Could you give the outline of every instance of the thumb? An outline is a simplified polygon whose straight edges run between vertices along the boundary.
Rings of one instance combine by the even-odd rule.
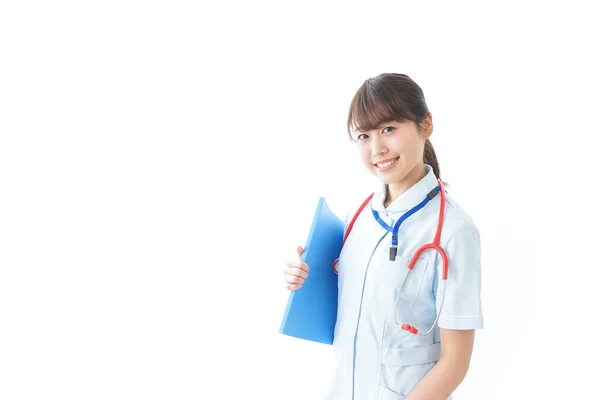
[[[297,246],[297,252],[299,257],[301,257],[303,253],[304,249],[302,246]]]

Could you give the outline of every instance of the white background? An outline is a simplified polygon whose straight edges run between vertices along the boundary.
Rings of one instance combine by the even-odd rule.
[[[324,196],[341,217],[371,190],[372,179],[364,172],[345,133],[346,112],[353,94],[365,79],[383,72],[407,73],[423,88],[434,120],[433,141],[449,191],[472,216],[482,234],[485,329],[478,332],[470,372],[455,394],[456,399],[593,398],[597,393],[598,254],[597,169],[599,65],[598,60],[598,22],[591,2],[265,2],[197,2],[163,1],[47,2],[7,1],[0,4],[0,399],[231,399],[238,398],[319,399],[326,387],[332,370],[330,348],[277,334],[288,296],[281,274],[285,263],[305,240],[318,196]]]

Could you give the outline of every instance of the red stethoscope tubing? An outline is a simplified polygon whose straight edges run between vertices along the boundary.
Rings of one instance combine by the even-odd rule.
[[[343,247],[346,241],[346,240],[350,233],[356,220],[362,211],[371,200],[374,194],[373,192],[363,203],[353,217],[346,231],[345,235],[343,239],[342,247]],[[333,271],[337,274],[338,274],[337,265],[339,261],[339,258],[334,261],[333,266]]]
[[[417,250],[410,262],[408,268],[410,272],[413,269],[419,257],[425,250],[432,249],[436,251],[441,255],[443,265],[442,280],[446,282],[448,274],[448,255],[440,245],[441,232],[443,224],[443,220],[445,209],[445,190],[442,183],[439,179],[438,181],[440,188],[441,199],[439,212],[438,223],[435,236],[432,242],[421,247]],[[371,200],[374,194],[373,193],[366,199],[353,217],[344,236],[342,248],[351,231],[356,220],[365,207]],[[418,333],[418,330],[414,327],[408,324],[403,324],[402,328],[414,334]],[[339,261],[339,258],[333,262],[333,270],[337,275],[338,273],[337,265]]]
[[[412,259],[409,265],[409,270],[413,269],[419,255],[424,251],[428,249],[433,249],[440,253],[442,257],[443,263],[443,268],[442,279],[445,280],[447,279],[448,269],[448,258],[446,253],[443,248],[439,246],[441,236],[441,232],[443,224],[443,220],[445,209],[445,193],[444,188],[441,181],[438,180],[440,187],[441,200],[439,213],[438,222],[436,233],[432,243],[427,244],[418,249]]]

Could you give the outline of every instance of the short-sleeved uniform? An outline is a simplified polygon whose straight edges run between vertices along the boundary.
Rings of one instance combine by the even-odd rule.
[[[338,312],[333,343],[336,353],[336,370],[326,400],[399,400],[407,396],[414,387],[439,361],[441,350],[439,328],[464,330],[482,328],[480,241],[479,232],[471,219],[447,193],[440,244],[448,256],[448,270],[443,307],[437,325],[428,336],[413,335],[396,325],[396,297],[403,282],[402,296],[412,304],[409,324],[432,327],[441,303],[441,284],[442,261],[437,252],[429,250],[421,254],[413,270],[409,274],[407,266],[418,248],[433,241],[437,227],[441,195],[437,195],[421,209],[403,221],[399,229],[398,251],[395,261],[390,261],[389,252],[392,235],[375,220],[371,208],[379,212],[381,219],[391,226],[406,212],[421,202],[438,183],[431,167],[425,164],[427,175],[398,198],[386,209],[384,205],[386,194],[383,183],[375,192],[372,201],[358,216],[343,248],[338,266]],[[346,225],[354,214],[354,210],[349,214]]]

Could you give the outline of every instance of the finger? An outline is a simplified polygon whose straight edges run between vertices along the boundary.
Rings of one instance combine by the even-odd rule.
[[[306,271],[308,274],[309,270],[309,267],[305,262],[298,260],[288,261],[287,266],[290,268],[297,268]]]
[[[304,278],[292,275],[288,275],[286,278],[287,283],[290,284],[300,284],[300,285],[304,284],[305,280]]]
[[[299,277],[295,276],[286,275],[285,278],[286,285],[289,290],[296,290],[303,286],[304,283],[304,279]]]
[[[288,269],[286,275],[296,276],[306,279],[308,275],[308,272],[302,269],[292,267]]]
[[[304,249],[302,246],[298,245],[297,248],[297,252],[300,259],[303,253]]]

